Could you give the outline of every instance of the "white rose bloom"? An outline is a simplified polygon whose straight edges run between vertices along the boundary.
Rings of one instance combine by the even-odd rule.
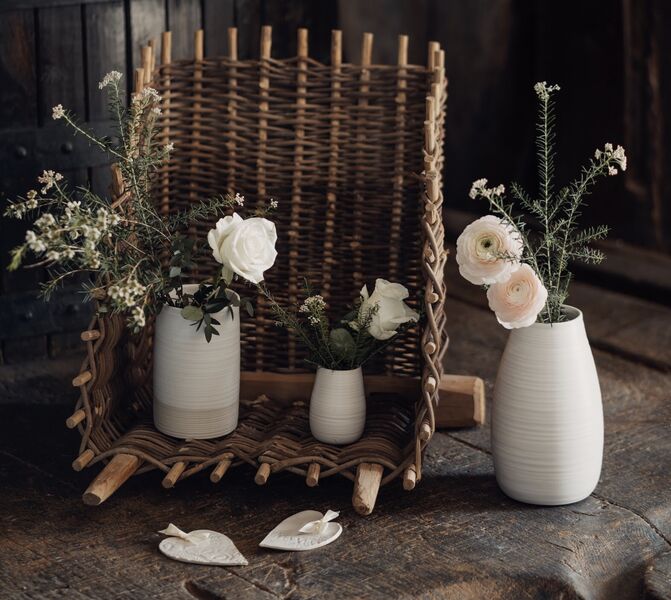
[[[513,329],[527,327],[534,323],[542,310],[547,300],[547,291],[540,279],[532,267],[523,263],[511,276],[509,280],[491,285],[487,291],[489,306],[495,313],[499,323],[508,329]]]
[[[213,251],[214,258],[223,265],[225,277],[234,273],[253,283],[258,283],[263,280],[264,272],[273,266],[277,255],[275,247],[277,236],[275,224],[265,218],[255,217],[243,220],[235,214],[219,220],[215,228],[208,233],[208,241]]]
[[[471,283],[478,285],[489,285],[507,280],[520,266],[519,260],[523,253],[523,241],[510,224],[494,215],[487,215],[475,221],[467,226],[457,240],[457,247],[456,260],[459,266],[460,274]],[[502,258],[506,256],[511,258]]]
[[[362,302],[360,308],[360,315],[364,315],[376,305],[378,308],[372,318],[368,331],[373,337],[379,340],[387,340],[395,334],[399,326],[410,321],[417,322],[419,318],[419,314],[402,301],[407,298],[409,293],[406,287],[398,283],[391,283],[383,279],[377,279],[374,293],[370,297],[365,284],[361,291]]]
[[[215,229],[210,230],[207,237],[209,245],[212,249],[213,256],[218,263],[223,264],[221,249],[224,239],[232,230],[236,226],[243,222],[242,218],[235,212],[232,216],[227,216],[218,220],[215,226]]]

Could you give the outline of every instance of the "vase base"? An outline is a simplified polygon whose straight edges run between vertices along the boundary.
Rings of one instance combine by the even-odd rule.
[[[591,487],[589,490],[571,494],[566,493],[546,494],[533,494],[512,489],[501,483],[497,477],[497,482],[498,486],[505,495],[514,500],[526,504],[540,506],[561,506],[573,504],[580,502],[589,497],[594,490],[596,486]]]
[[[179,408],[169,406],[154,399],[154,424],[157,430],[164,434],[180,439],[197,439],[201,440],[219,438],[229,434],[237,428],[238,422],[239,404],[235,403],[229,406],[215,409],[200,410]]]

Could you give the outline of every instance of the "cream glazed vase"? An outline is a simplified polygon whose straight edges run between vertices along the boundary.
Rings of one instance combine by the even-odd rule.
[[[154,354],[153,374],[154,422],[157,429],[168,435],[184,439],[210,439],[228,434],[237,427],[239,406],[240,374],[240,330],[239,309],[233,306],[233,316],[228,308],[213,315],[222,324],[217,327],[220,335],[214,335],[208,344],[202,330],[196,331],[196,327],[182,317],[179,308],[164,306],[156,319],[153,350]],[[185,291],[192,293],[197,286],[184,286]]]
[[[332,444],[346,444],[354,442],[360,438],[364,430],[366,418],[366,399],[361,367],[350,370],[332,370],[320,367],[317,371],[310,401],[309,418],[310,427],[313,437],[319,441]]]
[[[495,386],[492,419],[492,449],[497,482],[503,491],[512,498],[527,503],[541,505],[560,505],[573,503],[588,497],[597,485],[601,472],[604,432],[601,393],[594,361],[585,330],[582,312],[566,305],[564,309],[569,320],[551,325],[536,323],[526,328],[512,330],[502,357]]]

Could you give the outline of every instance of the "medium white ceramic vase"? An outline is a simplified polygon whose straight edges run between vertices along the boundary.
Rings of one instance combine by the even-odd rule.
[[[529,327],[511,331],[500,365],[494,391],[492,422],[492,448],[497,482],[506,495],[523,502],[541,505],[561,505],[580,501],[592,493],[600,477],[603,449],[603,413],[599,382],[581,311],[565,305],[569,320],[551,325],[535,323]]]
[[[153,379],[154,409],[154,423],[159,431],[178,438],[189,439],[210,439],[228,434],[237,427],[239,404],[240,374],[240,332],[239,309],[233,306],[233,316],[227,308],[213,316],[222,324],[217,327],[220,335],[214,335],[208,344],[201,327],[199,331],[181,316],[179,308],[164,306],[156,319],[153,348],[154,352]],[[184,286],[186,291],[194,292],[188,286]]]
[[[361,368],[349,370],[332,370],[320,367],[317,371],[311,397],[309,415],[310,428],[313,436],[320,441],[332,444],[346,444],[354,442],[360,438],[364,430],[366,418],[366,399]]]

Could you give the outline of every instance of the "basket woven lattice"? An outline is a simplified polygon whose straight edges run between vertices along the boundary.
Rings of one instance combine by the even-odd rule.
[[[378,487],[401,475],[408,490],[421,478],[422,453],[435,428],[434,411],[445,348],[443,271],[446,258],[441,221],[444,111],[446,96],[443,52],[432,42],[427,66],[407,65],[407,37],[400,36],[398,65],[371,65],[372,35],[365,34],[360,65],[341,63],[340,32],[333,32],[331,64],[324,65],[307,56],[307,30],[299,30],[298,57],[281,60],[271,58],[270,28],[263,28],[260,60],[237,60],[235,29],[229,30],[229,57],[203,58],[203,32],[196,32],[195,59],[170,62],[170,33],[163,34],[160,65],[155,66],[154,43],[143,49],[143,67],[136,72],[136,92],[149,83],[162,94],[161,141],[176,146],[172,158],[156,180],[155,199],[165,213],[201,198],[228,191],[244,193],[247,207],[277,199],[278,261],[265,280],[279,301],[296,302],[304,276],[320,291],[334,314],[342,313],[356,291],[379,276],[406,284],[424,303],[425,324],[393,345],[365,377],[369,401],[366,430],[362,439],[348,446],[333,446],[315,441],[309,431],[307,402],[312,381],[299,348],[285,330],[275,327],[268,307],[259,297],[255,317],[243,320],[241,336],[243,368],[241,417],[237,431],[221,439],[192,441],[177,440],[154,430],[151,419],[151,324],[140,337],[131,335],[120,318],[97,315],[82,336],[88,350],[80,373],[73,382],[82,392],[68,426],[77,427],[82,435],[80,453],[73,465],[76,470],[103,461],[109,463],[83,496],[86,502],[96,504],[110,496],[130,475],[157,468],[165,472],[165,487],[209,467],[211,480],[218,481],[229,467],[246,463],[256,468],[256,483],[265,483],[271,473],[286,470],[302,475],[311,486],[321,478],[339,473],[355,481],[354,505],[362,514],[372,511]],[[129,194],[116,169],[112,189],[116,206]],[[217,264],[199,264],[199,275],[209,274]],[[204,237],[210,225],[204,224],[192,232]]]

